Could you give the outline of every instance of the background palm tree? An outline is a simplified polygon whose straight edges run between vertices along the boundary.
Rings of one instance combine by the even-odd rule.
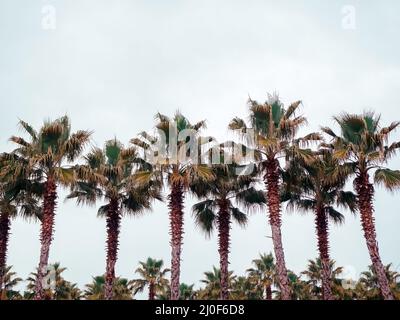
[[[319,298],[325,299],[323,288],[324,284],[324,273],[327,271],[324,271],[325,266],[324,266],[320,257],[315,260],[310,260],[306,270],[300,274],[307,277],[312,293],[316,298],[321,299]],[[328,285],[331,290],[331,299],[335,298],[333,293],[337,293],[342,290],[341,285],[341,280],[339,277],[343,271],[343,267],[335,267],[335,261],[330,259],[328,268],[330,276]]]
[[[82,294],[76,283],[72,283],[64,279],[62,274],[68,269],[61,266],[59,262],[53,264],[49,264],[48,269],[46,273],[44,279],[47,281],[43,281],[43,300],[78,300],[81,298]],[[38,276],[38,272],[32,272],[27,279],[27,291],[25,291],[24,296],[25,299],[34,299],[35,297],[36,284]]]
[[[218,231],[221,280],[221,291],[220,298],[226,301],[229,297],[228,284],[229,270],[228,272],[229,259],[230,237],[231,221],[235,221],[241,226],[245,226],[247,222],[247,215],[240,208],[240,206],[250,209],[265,204],[265,197],[263,192],[255,189],[254,185],[257,181],[255,178],[255,172],[251,175],[237,175],[237,171],[240,167],[235,164],[229,165],[213,165],[213,179],[206,182],[198,182],[191,185],[191,191],[201,199],[206,199],[194,205],[192,209],[196,219],[196,223],[209,237],[215,227]]]
[[[343,191],[347,178],[345,174],[337,174],[333,178],[331,174],[332,170],[338,171],[339,164],[332,156],[332,152],[321,150],[315,153],[315,160],[311,162],[303,161],[302,158],[291,160],[288,165],[283,175],[282,201],[288,202],[288,209],[297,209],[303,211],[312,211],[315,215],[315,222],[318,244],[319,260],[322,264],[322,295],[325,300],[333,300],[331,284],[331,274],[329,248],[329,237],[328,233],[329,225],[328,221],[329,219],[333,222],[339,224],[344,222],[344,215],[335,209],[335,206],[340,206],[344,208],[349,209],[354,213],[356,210],[356,196],[351,192],[347,192]]]
[[[269,95],[267,102],[261,104],[256,101],[249,99],[249,110],[250,126],[248,127],[245,121],[239,118],[235,118],[230,122],[229,127],[232,130],[238,131],[245,135],[251,130],[254,130],[255,146],[257,157],[260,160],[259,171],[264,174],[264,180],[267,192],[267,199],[268,209],[277,268],[278,284],[281,290],[281,297],[284,301],[290,299],[290,289],[285,260],[281,231],[281,209],[279,191],[279,187],[281,176],[281,172],[279,160],[282,157],[286,157],[293,156],[302,157],[306,159],[310,158],[309,152],[298,147],[300,143],[306,143],[309,141],[320,140],[319,134],[310,134],[303,138],[295,140],[294,139],[300,127],[306,123],[306,119],[302,116],[296,116],[295,114],[301,103],[300,101],[293,103],[286,109],[279,99],[278,95]]]
[[[50,246],[53,238],[55,213],[57,194],[57,188],[58,184],[69,185],[74,182],[75,176],[73,167],[65,165],[65,162],[72,162],[80,156],[84,147],[89,141],[91,133],[87,131],[78,131],[75,133],[71,133],[71,126],[69,117],[65,116],[53,121],[46,121],[42,127],[38,132],[26,122],[20,120],[20,126],[29,136],[29,142],[21,137],[11,137],[10,140],[18,145],[18,148],[13,151],[13,154],[25,160],[17,162],[20,166],[16,168],[16,172],[24,172],[33,179],[44,183],[43,206],[43,213],[41,223],[41,236],[40,234],[41,247],[35,298],[40,300],[44,298],[42,284],[43,278],[47,271]]]
[[[139,183],[133,180],[132,177],[137,159],[137,153],[135,148],[124,148],[122,144],[115,139],[106,142],[104,150],[97,148],[93,149],[85,158],[85,164],[81,165],[77,168],[78,178],[78,182],[73,186],[71,194],[67,198],[69,199],[76,198],[78,203],[83,203],[94,204],[98,198],[106,201],[106,205],[101,206],[98,211],[98,215],[102,217],[106,217],[107,233],[107,250],[106,269],[105,298],[109,300],[113,299],[113,284],[115,277],[115,265],[117,260],[120,228],[121,220],[123,214],[139,214],[146,210],[151,209],[151,204],[154,199],[162,200],[160,193],[160,186],[156,180],[149,180],[144,183]]]
[[[169,285],[169,281],[165,277],[168,272],[170,272],[170,269],[163,269],[164,260],[159,260],[148,258],[146,262],[140,262],[140,266],[135,272],[139,274],[142,278],[133,280],[130,283],[132,287],[133,291],[135,295],[140,292],[143,292],[146,287],[148,287],[149,295],[148,293],[149,300],[154,300],[157,295],[165,293]]]
[[[21,278],[17,277],[16,273],[12,271],[12,266],[6,266],[3,278],[4,283],[3,287],[0,292],[1,300],[18,300],[22,298],[18,291],[15,291],[14,288],[19,285],[19,283],[23,281]]]
[[[272,300],[272,287],[275,281],[276,275],[276,268],[273,256],[271,252],[270,254],[260,254],[259,258],[252,261],[254,268],[247,269],[247,272],[252,283],[253,283],[260,289],[262,293],[262,297],[263,297],[267,300]]]
[[[87,300],[107,300],[105,296],[105,276],[97,276],[93,278],[92,283],[86,285],[86,289],[85,289],[83,297]],[[133,296],[133,293],[129,285],[128,279],[116,277],[113,283],[113,296],[112,294],[114,300],[132,300]]]
[[[193,125],[178,111],[172,119],[162,114],[157,114],[155,118],[158,131],[158,136],[153,136],[143,131],[138,137],[131,140],[133,144],[142,148],[145,158],[152,154],[147,162],[147,167],[143,165],[143,171],[136,175],[137,181],[146,181],[153,176],[164,182],[164,175],[166,179],[169,188],[168,203],[170,222],[171,246],[171,300],[179,300],[180,273],[182,243],[183,239],[184,215],[183,211],[185,194],[188,190],[189,185],[195,181],[202,180],[206,181],[212,177],[211,171],[207,166],[199,164],[198,160],[202,156],[195,153],[198,151],[197,147],[187,150],[188,143],[196,141],[202,143],[202,140],[199,135],[202,128],[205,128],[205,121],[201,121]],[[195,154],[188,162],[187,158],[193,151]],[[182,139],[177,139],[181,135],[185,135]],[[191,136],[185,136],[187,132]]]
[[[217,300],[220,298],[221,288],[221,272],[218,268],[214,267],[211,272],[204,272],[205,279],[200,281],[205,284],[205,288],[199,290],[198,295],[199,300]],[[236,277],[233,272],[229,272],[228,277],[228,287],[233,288]]]
[[[358,288],[359,292],[358,295],[359,299],[376,300],[380,300],[384,298],[380,291],[379,284],[379,280],[375,271],[373,265],[369,265],[367,271],[362,272],[358,284]],[[400,278],[400,273],[391,270],[392,266],[390,263],[389,265],[385,266],[385,273],[388,280],[391,292],[396,299],[400,299],[400,292],[399,288]]]
[[[378,278],[380,288],[385,299],[392,300],[393,296],[390,290],[389,283],[385,273],[385,269],[380,257],[376,234],[373,212],[373,205],[374,187],[370,180],[370,175],[374,170],[374,183],[381,185],[392,191],[400,187],[400,171],[394,171],[382,166],[393,156],[400,147],[400,142],[395,142],[389,145],[388,142],[390,134],[400,125],[400,122],[395,122],[387,127],[380,128],[380,116],[367,112],[361,115],[356,115],[345,113],[338,117],[334,118],[341,130],[341,135],[336,135],[332,129],[326,127],[321,129],[327,134],[332,137],[332,143],[324,145],[326,147],[332,149],[334,157],[340,161],[343,165],[333,172],[335,174],[343,170],[339,168],[345,168],[348,175],[355,176],[354,185],[357,196],[358,208],[360,212],[361,222],[370,257]]]

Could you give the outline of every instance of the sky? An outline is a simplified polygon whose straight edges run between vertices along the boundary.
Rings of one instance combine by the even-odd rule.
[[[154,114],[160,112],[172,116],[178,108],[192,123],[207,118],[207,133],[223,141],[228,135],[227,125],[234,116],[246,117],[246,102],[249,96],[262,102],[267,99],[267,93],[278,92],[284,104],[299,100],[303,102],[302,112],[308,119],[307,133],[318,130],[320,126],[335,126],[333,116],[343,111],[357,113],[370,109],[382,114],[383,124],[400,119],[400,70],[399,19],[400,5],[398,1],[348,0],[344,1],[290,0],[279,1],[237,0],[204,1],[180,0],[163,1],[93,0],[72,1],[62,0],[0,0],[0,151],[11,151],[13,146],[8,137],[21,133],[17,125],[20,118],[38,127],[47,119],[54,119],[65,114],[71,117],[74,130],[83,129],[93,130],[93,145],[101,147],[106,140],[116,137],[126,145],[138,132],[154,130]],[[105,271],[105,221],[96,217],[96,207],[77,207],[74,202],[64,202],[66,192],[61,189],[57,211],[54,243],[51,247],[50,262],[59,262],[68,268],[64,276],[81,287]],[[123,218],[117,274],[132,279],[139,262],[151,257],[163,260],[168,268],[170,263],[167,205],[158,202],[152,212],[139,217]],[[203,273],[218,265],[217,242],[215,235],[207,240],[194,224],[190,209],[196,200],[188,196],[185,203],[185,232],[182,262],[182,282],[198,285]],[[246,230],[233,226],[230,268],[241,276],[260,253],[273,251],[266,211],[251,214]],[[347,276],[354,278],[370,263],[358,216],[347,213],[345,225],[330,227],[331,255],[339,266],[345,266]],[[312,214],[301,215],[284,211],[282,233],[288,269],[298,272],[305,270],[308,260],[317,257],[316,238]],[[377,188],[375,199],[376,225],[382,259],[400,272],[399,240],[399,196]],[[26,278],[36,267],[39,257],[39,225],[17,219],[13,221],[8,260],[20,277]],[[394,168],[400,168],[399,158],[389,163]]]

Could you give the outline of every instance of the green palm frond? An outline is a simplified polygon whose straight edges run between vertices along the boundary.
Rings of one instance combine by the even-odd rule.
[[[376,170],[374,178],[376,184],[385,186],[388,190],[393,191],[400,188],[400,171],[398,170],[392,170],[385,168],[380,169]]]

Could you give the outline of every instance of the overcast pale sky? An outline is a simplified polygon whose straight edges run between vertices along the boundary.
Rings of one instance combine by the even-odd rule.
[[[302,99],[304,113],[309,119],[309,132],[318,129],[320,125],[333,126],[332,116],[342,111],[358,112],[371,108],[382,114],[384,123],[400,119],[400,47],[398,42],[400,26],[400,1],[347,1],[287,0],[283,1],[183,0],[160,1],[96,0],[69,1],[63,0],[0,0],[0,151],[12,150],[13,145],[6,140],[17,132],[18,117],[38,127],[45,118],[55,118],[66,113],[72,118],[74,129],[94,129],[94,142],[100,147],[105,140],[115,136],[125,143],[139,132],[153,129],[153,116],[157,111],[171,115],[179,108],[192,122],[207,118],[208,133],[222,140],[227,136],[227,123],[235,116],[245,117],[247,96],[263,101],[268,92],[278,91],[285,104]],[[64,203],[62,192],[57,212],[55,237],[50,256],[51,263],[58,261],[68,268],[64,277],[82,286],[91,281],[91,276],[102,274],[105,269],[105,221],[97,218],[95,208],[75,206],[74,202]],[[165,204],[156,204],[153,212],[139,218],[123,218],[117,274],[132,279],[138,263],[149,257],[162,258],[169,267],[168,215]],[[207,240],[194,226],[190,210],[193,200],[186,201],[186,221],[182,268],[182,282],[195,283],[203,277],[203,272],[218,264],[216,237]],[[259,253],[273,251],[266,213],[252,214],[247,230],[234,227],[232,235],[231,269],[242,275]],[[317,257],[316,240],[312,215],[283,214],[283,239],[288,268],[298,272],[306,267],[307,259]],[[356,276],[370,263],[358,218],[346,213],[346,225],[331,228],[331,254],[340,266],[347,266],[348,274]],[[398,200],[400,196],[376,189],[376,223],[382,259],[400,271],[399,240],[398,226],[400,221]],[[39,225],[17,220],[13,223],[8,263],[24,278],[37,267],[39,252]],[[57,11],[55,29],[46,29],[48,4]],[[355,9],[355,30],[348,14],[348,5]],[[397,158],[391,165],[400,169],[400,162]]]

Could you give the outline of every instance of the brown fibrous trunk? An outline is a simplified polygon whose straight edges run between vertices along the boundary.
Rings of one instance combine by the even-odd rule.
[[[281,207],[279,189],[279,163],[277,159],[273,158],[269,158],[266,163],[267,172],[264,178],[267,190],[267,202],[269,214],[269,220],[271,227],[274,250],[275,254],[279,285],[281,292],[281,300],[291,300],[291,293],[285,261],[284,250],[283,250],[281,230]]]
[[[266,300],[272,300],[272,289],[270,285],[266,286]]]
[[[107,240],[106,244],[107,256],[106,266],[105,289],[105,300],[113,300],[113,289],[115,278],[115,267],[117,259],[118,253],[119,237],[121,217],[119,209],[118,199],[111,199],[109,205],[106,219],[107,233]]]
[[[171,192],[169,196],[169,202],[168,206],[169,208],[171,244],[171,300],[179,300],[180,273],[181,255],[182,246],[183,238],[183,204],[184,198],[183,187],[180,183],[176,183],[171,186]]]
[[[155,285],[154,283],[150,283],[149,286],[149,300],[155,300]]]
[[[9,217],[8,213],[1,213],[0,216],[0,299],[1,301],[3,296],[4,278],[6,270],[6,264],[8,244],[11,224],[10,215]]]
[[[221,200],[217,202],[219,206],[218,225],[219,249],[218,249],[220,257],[220,272],[221,276],[220,283],[221,288],[220,297],[221,300],[229,300],[229,272],[228,268],[229,266],[229,258],[230,236],[230,226],[231,222],[230,219],[230,215],[228,211],[228,202],[225,200]]]
[[[57,187],[55,182],[52,177],[48,177],[45,185],[43,205],[43,214],[41,224],[41,232],[40,239],[41,245],[40,256],[40,260],[38,268],[35,295],[35,300],[44,300],[45,298],[44,291],[47,284],[43,283],[48,272],[48,267],[49,253],[52,240],[53,240],[55,211],[57,196]]]
[[[378,243],[376,237],[375,223],[373,215],[373,200],[374,190],[373,186],[369,181],[369,174],[365,172],[358,175],[355,181],[355,186],[357,194],[358,205],[361,218],[361,223],[372,264],[377,277],[382,297],[386,300],[393,300],[394,298],[390,288],[388,279],[386,275],[385,268],[380,257]]]
[[[334,300],[332,295],[331,282],[331,275],[330,260],[329,251],[328,228],[328,218],[324,207],[321,204],[317,209],[315,220],[318,242],[318,247],[322,268],[322,276],[321,274],[322,282],[322,296],[323,300]]]

